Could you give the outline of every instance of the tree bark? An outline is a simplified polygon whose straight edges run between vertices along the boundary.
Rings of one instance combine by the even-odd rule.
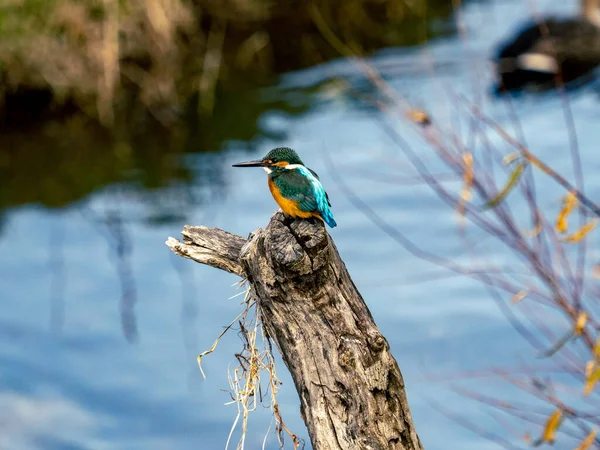
[[[379,331],[363,299],[354,284],[333,242],[320,221],[292,220],[277,211],[266,228],[253,231],[247,240],[219,229],[185,226],[183,243],[171,237],[166,244],[177,254],[247,278],[260,310],[262,321],[271,339],[276,343],[293,378],[301,403],[301,412],[315,450],[423,450],[415,430],[405,392],[403,378],[386,340]]]

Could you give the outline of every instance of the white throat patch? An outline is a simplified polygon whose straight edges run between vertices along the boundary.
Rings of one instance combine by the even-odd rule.
[[[268,174],[272,173],[272,169],[271,169],[267,167],[263,167],[263,168],[267,174]]]

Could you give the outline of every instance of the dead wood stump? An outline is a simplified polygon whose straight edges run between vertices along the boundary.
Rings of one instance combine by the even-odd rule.
[[[415,430],[405,392],[403,378],[386,340],[379,331],[366,304],[358,291],[323,224],[306,220],[291,220],[279,212],[274,215],[266,228],[253,231],[247,240],[219,229],[187,226],[183,230],[183,243],[171,237],[166,243],[176,254],[248,278],[268,334],[280,350],[284,361],[292,376],[300,399],[302,416],[307,426],[314,450],[423,450]]]

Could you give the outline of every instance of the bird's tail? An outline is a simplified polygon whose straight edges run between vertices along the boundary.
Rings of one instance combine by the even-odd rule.
[[[329,227],[333,228],[337,226],[337,224],[335,220],[331,211],[325,211],[322,215],[323,220],[329,225]]]

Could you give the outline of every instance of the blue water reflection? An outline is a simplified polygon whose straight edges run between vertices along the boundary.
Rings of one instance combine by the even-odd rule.
[[[189,197],[179,189],[163,198],[185,210],[180,220],[155,220],[153,205],[128,191],[106,189],[77,204],[53,211],[30,206],[10,210],[0,243],[0,285],[3,299],[0,326],[0,449],[222,449],[236,414],[235,406],[223,406],[229,399],[226,372],[241,344],[235,333],[227,334],[203,365],[208,379],[203,380],[195,362],[196,354],[209,348],[218,334],[242,309],[232,275],[175,258],[163,243],[169,235],[177,237],[184,223],[217,226],[242,235],[266,224],[274,209],[262,170],[229,170],[231,163],[248,158],[246,144],[231,142],[226,152],[218,155],[195,154],[184,157],[185,166],[211,180]],[[342,162],[337,168],[354,190],[391,224],[428,249],[452,257],[460,248],[454,215],[425,186],[398,186],[356,175],[364,168],[394,175],[394,167],[380,167],[385,156],[402,160],[399,152],[369,112],[354,108],[352,101],[323,99],[320,105],[299,119],[274,112],[261,118],[270,129],[286,131],[286,140],[264,140],[254,146],[253,157],[281,144],[298,149],[306,163],[318,172],[329,193],[339,227],[329,231],[403,371],[414,418],[425,448],[472,450],[497,449],[496,445],[448,419],[441,407],[481,426],[498,430],[498,423],[484,413],[485,408],[451,392],[444,384],[428,380],[425,376],[444,376],[494,366],[511,366],[535,354],[514,331],[482,285],[462,277],[440,277],[438,268],[409,254],[376,227],[346,199],[331,177],[323,152]],[[458,36],[439,40],[420,50],[386,50],[373,59],[392,83],[446,124],[455,124],[446,85],[470,98],[492,84],[487,59],[492,45],[512,30],[529,11],[524,1],[472,3],[462,12],[471,36],[465,43]],[[570,160],[559,97],[549,95],[542,98],[524,97],[517,101],[528,144],[554,166],[569,174]],[[592,196],[599,193],[600,152],[596,150],[599,103],[593,89],[575,93],[572,104],[587,174],[587,187]],[[292,381],[280,361],[280,407],[287,425],[307,440]],[[283,78],[285,87],[314,85],[340,73],[357,74],[355,66],[342,60]],[[269,409],[253,412],[245,447],[260,449],[271,419]],[[506,125],[511,123],[501,102],[486,98],[486,109]],[[544,11],[569,12],[570,5],[539,2]],[[542,204],[553,204],[559,191],[552,188],[541,194]],[[426,149],[408,129],[400,131],[416,148]],[[514,395],[506,386],[497,385],[494,395]],[[128,311],[134,323],[123,324],[123,310]],[[265,448],[278,448],[272,432]],[[210,201],[203,203],[189,200],[200,196]],[[128,247],[119,258],[119,244]]]

